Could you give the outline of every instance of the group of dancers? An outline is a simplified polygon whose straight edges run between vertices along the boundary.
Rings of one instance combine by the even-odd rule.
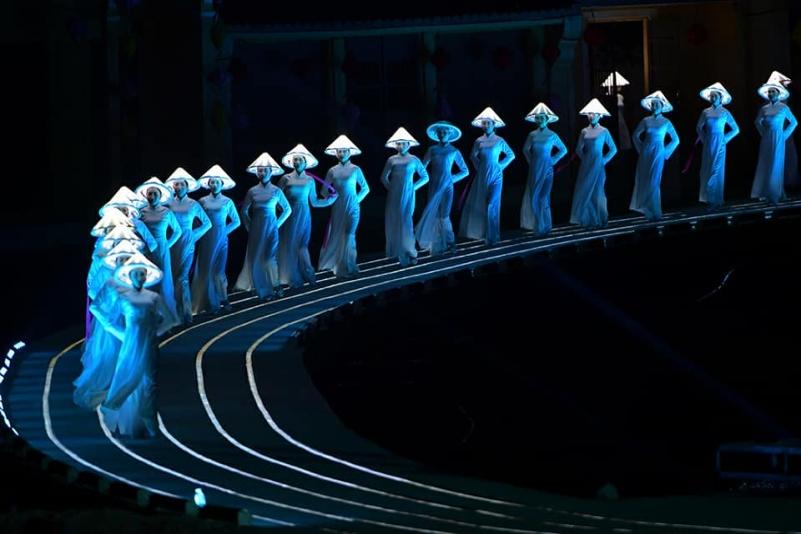
[[[316,283],[309,252],[312,207],[332,207],[317,267],[344,279],[358,274],[356,235],[362,201],[371,192],[362,170],[350,160],[362,151],[343,134],[324,150],[338,160],[321,179],[309,172],[320,162],[300,143],[277,162],[265,152],[246,168],[258,181],[248,190],[240,209],[223,193],[237,184],[218,164],[196,179],[180,167],[164,182],[154,176],[133,191],[123,186],[100,210],[100,220],[91,231],[96,240],[87,282],[87,326],[82,359],[83,371],[75,382],[74,402],[84,408],[99,409],[111,430],[130,436],[156,435],[155,413],[157,338],[179,324],[189,325],[195,313],[229,311],[227,268],[228,235],[242,224],[249,233],[244,264],[233,287],[252,291],[263,301],[282,295],[282,288]],[[408,152],[420,143],[401,126],[385,144],[397,152],[388,158],[379,179],[388,191],[385,215],[386,255],[405,266],[417,263],[418,246],[434,255],[455,251],[456,237],[450,220],[455,184],[470,172],[460,150],[453,145],[463,133],[450,122],[440,121],[427,127],[427,135],[433,142],[421,160]],[[471,122],[484,131],[474,142],[468,156],[475,170],[461,216],[458,235],[495,244],[500,238],[500,211],[504,169],[516,158],[512,148],[495,131],[505,123],[488,107]],[[653,220],[661,218],[660,184],[664,163],[675,152],[680,140],[671,122],[663,116],[673,107],[659,90],[640,101],[648,113],[633,132],[633,144],[639,155],[630,208]],[[569,222],[590,228],[604,227],[608,222],[605,192],[605,166],[618,152],[609,131],[598,122],[609,113],[596,98],[578,112],[588,117],[589,125],[581,130],[575,154],[580,160]],[[520,226],[541,236],[551,231],[550,194],[556,164],[569,152],[559,136],[547,127],[559,118],[542,102],[524,118],[537,126],[526,138],[523,150],[529,169],[520,215]],[[769,102],[760,109],[755,125],[762,137],[751,196],[776,203],[784,197],[785,146],[798,122],[783,101],[788,97],[788,78],[775,71],[757,92]],[[715,209],[723,203],[726,145],[740,130],[726,106],[732,97],[719,82],[699,92],[711,105],[702,112],[697,124],[698,139],[703,145],[699,199]],[[416,191],[428,183],[428,202],[416,226],[413,221]],[[188,194],[203,188],[209,193],[196,201]]]

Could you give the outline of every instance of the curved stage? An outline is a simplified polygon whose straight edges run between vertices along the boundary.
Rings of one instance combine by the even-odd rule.
[[[722,517],[716,504],[701,504],[702,499],[607,501],[571,498],[489,481],[452,476],[433,471],[381,449],[346,428],[313,385],[303,362],[301,345],[307,330],[325,322],[325,314],[362,313],[390,290],[448,276],[452,282],[492,264],[548,253],[566,247],[604,247],[671,232],[703,231],[706,224],[717,227],[801,215],[801,199],[770,207],[762,203],[736,204],[718,212],[673,212],[656,224],[639,217],[616,219],[605,229],[582,230],[572,226],[557,227],[548,239],[519,234],[489,248],[475,241],[462,244],[457,254],[434,258],[422,257],[419,264],[405,268],[383,259],[362,263],[359,277],[335,281],[329,273],[320,275],[318,285],[289,292],[279,300],[261,303],[250,293],[235,294],[234,311],[218,317],[198,316],[195,324],[163,339],[158,373],[161,436],[151,440],[119,440],[110,434],[99,414],[82,411],[72,403],[72,381],[80,372],[80,339],[56,350],[42,343],[23,349],[3,386],[6,413],[19,436],[48,456],[107,479],[145,490],[156,507],[159,496],[190,500],[196,487],[202,487],[210,504],[248,510],[252,524],[279,529],[301,527],[328,532],[506,532],[510,533],[571,532],[780,532],[768,518],[754,518],[755,509],[745,502]],[[358,301],[376,295],[367,305]]]

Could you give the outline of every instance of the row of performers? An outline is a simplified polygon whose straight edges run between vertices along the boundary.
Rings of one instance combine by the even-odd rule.
[[[240,212],[223,192],[236,184],[217,164],[197,180],[180,168],[164,183],[154,177],[133,191],[122,187],[100,211],[101,219],[92,230],[97,239],[87,283],[89,300],[82,375],[76,380],[75,403],[90,409],[101,407],[111,427],[130,435],[154,434],[151,402],[154,385],[150,373],[156,337],[177,324],[191,322],[193,313],[228,309],[226,265],[229,234],[244,222],[249,238],[245,262],[234,287],[254,291],[260,299],[269,299],[279,292],[281,285],[299,286],[316,279],[308,252],[312,207],[332,206],[332,215],[320,256],[320,269],[331,269],[338,278],[358,274],[356,239],[360,203],[370,191],[361,169],[349,160],[361,151],[343,134],[324,151],[339,160],[322,181],[305,171],[318,165],[316,158],[300,144],[284,156],[281,163],[292,171],[287,173],[265,152],[247,168],[260,182],[248,191]],[[380,179],[388,191],[385,222],[387,255],[405,265],[416,263],[416,243],[435,254],[453,250],[456,241],[450,220],[454,183],[470,173],[460,152],[451,144],[462,136],[459,129],[445,121],[430,125],[426,134],[437,143],[429,148],[422,162],[408,151],[419,143],[402,127],[386,143],[398,153],[388,158]],[[476,140],[469,156],[478,173],[467,197],[459,234],[493,244],[500,238],[499,214],[503,171],[515,155],[495,130],[505,124],[489,107],[472,121],[485,132]],[[617,151],[610,135],[598,122],[607,112],[595,98],[579,112],[587,116],[590,124],[581,131],[576,153],[581,160],[571,211],[571,222],[590,228],[607,224],[604,167]],[[673,109],[663,94],[659,91],[641,100],[650,113],[634,131],[634,144],[640,156],[631,207],[652,219],[661,216],[659,189],[663,164],[680,142],[672,125],[662,114]],[[568,153],[561,139],[546,125],[559,119],[545,104],[538,104],[526,118],[538,126],[527,138],[523,151],[531,169],[521,211],[521,226],[544,236],[551,230],[550,193],[554,165]],[[756,120],[762,140],[752,196],[776,202],[783,197],[784,146],[797,122],[782,102],[789,95],[783,83],[772,79],[758,90],[769,101]],[[716,83],[700,92],[712,105],[703,112],[697,126],[704,147],[701,177],[701,199],[713,206],[722,204],[726,143],[739,132],[735,121],[723,106],[732,98],[722,85]],[[429,182],[429,201],[417,226],[413,225],[415,191]],[[210,192],[197,202],[186,195],[202,186]],[[196,268],[191,285],[188,277],[194,259]],[[323,182],[322,195],[318,196],[315,180]],[[144,288],[160,283],[158,294]],[[270,181],[273,175],[281,176],[276,186]]]
[[[239,213],[222,191],[234,187],[234,181],[217,165],[197,180],[180,168],[164,183],[154,177],[138,187],[137,194],[122,190],[101,210],[104,216],[93,231],[99,236],[94,263],[100,260],[111,243],[104,234],[119,224],[134,226],[152,242],[150,257],[163,272],[162,293],[177,319],[189,324],[193,313],[228,307],[225,272],[228,234],[240,225],[240,216],[250,234],[245,263],[234,286],[238,289],[254,289],[260,298],[271,298],[283,284],[294,288],[316,279],[309,255],[311,207],[332,206],[331,221],[321,250],[319,269],[332,269],[336,276],[345,277],[358,273],[356,258],[356,230],[359,220],[359,204],[370,192],[362,170],[350,160],[361,151],[343,134],[324,150],[340,162],[329,169],[324,181],[306,171],[318,165],[318,160],[301,144],[286,154],[281,162],[292,171],[286,174],[267,152],[247,167],[261,182],[249,190]],[[461,137],[460,129],[445,121],[430,125],[427,136],[438,142],[429,148],[422,161],[408,152],[419,143],[402,127],[385,144],[398,152],[387,160],[380,179],[388,191],[385,220],[387,258],[397,258],[402,265],[415,264],[418,246],[435,254],[454,249],[456,240],[450,220],[454,183],[468,175],[468,168],[459,150],[452,143]],[[472,123],[485,131],[473,144],[469,157],[476,170],[462,213],[459,235],[493,244],[500,239],[500,207],[503,172],[516,155],[496,130],[505,123],[488,107]],[[575,154],[581,161],[573,197],[570,222],[589,228],[606,226],[608,219],[604,189],[606,165],[617,151],[609,131],[598,123],[608,113],[595,98],[579,112],[589,118],[589,125],[581,131]],[[652,114],[641,121],[632,137],[639,156],[630,208],[653,220],[661,218],[660,184],[664,163],[678,147],[679,138],[671,122],[662,115],[673,107],[659,90],[641,101]],[[563,141],[547,125],[559,118],[541,102],[526,117],[538,126],[528,137],[522,151],[529,164],[529,174],[520,213],[521,227],[545,236],[551,229],[550,194],[555,164],[568,153]],[[758,90],[769,102],[760,111],[756,123],[762,139],[751,197],[777,202],[784,197],[784,147],[797,123],[789,108],[782,102],[789,94],[781,81],[773,77]],[[703,142],[700,200],[715,208],[723,203],[726,145],[739,131],[736,121],[723,105],[731,101],[730,93],[718,82],[700,92],[712,105],[703,111],[698,122],[699,139]],[[429,183],[429,201],[416,227],[412,222],[416,190]],[[211,193],[197,202],[186,195],[204,186]],[[199,251],[191,288],[189,278],[197,242]],[[323,183],[319,197],[315,181]],[[272,176],[281,176],[273,186]]]

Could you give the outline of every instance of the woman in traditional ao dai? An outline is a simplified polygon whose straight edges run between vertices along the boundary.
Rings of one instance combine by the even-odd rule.
[[[199,240],[196,268],[192,283],[192,304],[194,313],[208,310],[218,314],[221,306],[230,311],[227,292],[228,282],[226,274],[226,268],[228,252],[228,235],[240,226],[240,219],[233,201],[221,192],[235,187],[235,182],[226,174],[225,176],[205,175],[198,181],[203,188],[210,190],[210,194],[203,197],[198,201],[211,223],[211,229]]]
[[[285,194],[291,208],[292,214],[280,231],[278,255],[278,273],[280,282],[291,287],[301,287],[304,282],[315,283],[315,272],[312,266],[308,248],[311,235],[311,207],[328,207],[339,197],[334,193],[323,199],[318,198],[314,178],[305,169],[315,167],[318,163],[316,159],[304,146],[299,144],[282,158],[282,164],[294,170],[281,178],[278,185]]]
[[[164,182],[174,188],[174,196],[167,206],[172,210],[182,229],[181,236],[170,250],[173,275],[173,282],[176,292],[176,305],[179,317],[185,325],[192,324],[192,309],[190,285],[190,272],[195,253],[195,244],[211,227],[211,222],[199,203],[187,195],[200,188],[199,182],[180,167]],[[197,229],[193,227],[196,219],[200,223]]]
[[[701,91],[700,96],[712,105],[703,110],[696,125],[696,129],[699,139],[703,143],[700,176],[700,185],[699,200],[706,203],[712,209],[720,207],[724,201],[726,147],[729,141],[739,133],[739,127],[730,112],[723,106],[731,102],[731,96],[720,83],[716,83]],[[728,124],[729,131],[725,132]]]
[[[174,326],[180,322],[178,314],[173,281],[170,249],[178,240],[183,232],[182,228],[174,214],[163,202],[171,200],[172,194],[170,189],[154,176],[135,190],[149,201],[147,206],[141,210],[141,219],[148,228],[157,243],[157,248],[148,255],[163,274],[158,290],[169,312],[167,323]],[[167,237],[169,230],[171,235]]]
[[[797,121],[789,107],[781,101],[789,98],[789,92],[779,81],[771,79],[759,88],[758,94],[769,101],[760,110],[754,123],[761,137],[758,161],[750,197],[768,201],[774,205],[785,197],[784,185],[785,173],[785,154],[786,142],[793,132],[797,125]]]
[[[665,162],[672,154],[679,144],[679,138],[671,122],[662,113],[672,111],[672,106],[659,90],[641,100],[641,105],[652,112],[651,116],[646,117],[641,120],[632,136],[633,143],[639,155],[636,171],[634,189],[629,208],[642,214],[649,220],[654,221],[662,218],[661,199],[661,181]],[[670,136],[670,142],[665,146],[665,136]]]
[[[438,143],[428,148],[423,160],[423,165],[427,168],[429,176],[428,201],[421,217],[415,229],[415,234],[418,243],[423,250],[429,250],[432,256],[456,250],[456,241],[450,217],[453,200],[454,188],[453,184],[468,176],[469,171],[461,152],[450,143],[461,138],[461,132],[458,128],[446,121],[441,121],[428,126],[427,136]],[[452,172],[455,165],[457,172]]]
[[[497,243],[500,238],[500,216],[504,169],[514,160],[515,155],[505,140],[496,134],[495,129],[506,125],[491,108],[487,108],[473,120],[472,125],[484,129],[484,134],[475,141],[469,156],[477,172],[470,187],[460,222],[459,236],[475,239],[483,239],[489,246]]]
[[[607,129],[599,125],[599,121],[602,116],[610,116],[609,112],[603,107],[597,99],[593,99],[579,113],[588,116],[589,125],[581,131],[576,150],[576,154],[581,160],[572,201],[570,222],[588,228],[594,228],[605,227],[608,223],[607,201],[604,189],[606,177],[605,166],[614,156],[617,150],[611,135]],[[604,148],[608,149],[605,154]]]
[[[235,289],[248,290],[254,289],[258,299],[268,299],[273,297],[278,286],[277,254],[279,243],[279,229],[289,217],[292,210],[283,192],[269,181],[272,174],[280,174],[284,172],[268,153],[264,153],[248,167],[248,171],[256,175],[261,182],[249,189],[242,204],[240,215],[243,223],[249,234],[244,264],[235,284]]]
[[[417,263],[413,218],[416,191],[430,179],[420,159],[408,153],[411,146],[419,146],[419,143],[401,126],[387,142],[385,146],[396,149],[398,153],[388,158],[381,175],[381,182],[388,191],[385,210],[385,235],[386,241],[385,250],[387,258],[397,258],[401,266],[405,266]],[[414,182],[415,173],[420,177]]]
[[[165,318],[170,313],[160,295],[145,288],[158,282],[161,272],[155,265],[141,255],[134,255],[115,271],[116,281],[127,288],[119,293],[120,320],[114,321],[102,316],[98,316],[104,327],[121,341],[121,347],[107,395],[102,405],[103,418],[109,429],[131,437],[154,437],[157,433],[156,408],[156,371],[158,364],[158,336],[164,333],[169,326]]]
[[[325,154],[334,155],[339,160],[338,164],[330,168],[326,175],[325,182],[333,187],[338,197],[332,206],[331,217],[320,253],[319,270],[331,269],[337,278],[345,278],[360,273],[357,261],[356,232],[360,217],[360,204],[369,193],[369,187],[360,167],[352,163],[350,158],[361,153],[360,149],[342,134],[325,150]],[[324,198],[328,196],[329,191],[326,187],[322,192]]]
[[[522,228],[533,231],[536,235],[541,236],[547,235],[551,231],[552,225],[550,198],[554,174],[553,166],[567,154],[567,149],[557,134],[548,128],[547,124],[557,121],[558,117],[543,103],[539,103],[526,117],[527,121],[535,122],[538,128],[529,134],[523,148],[523,154],[529,165],[528,177],[521,207],[520,224]]]
[[[103,256],[97,278],[103,278],[102,285],[96,292],[89,308],[94,320],[84,343],[81,361],[83,369],[81,374],[73,383],[75,387],[73,398],[76,405],[93,410],[103,402],[110,386],[121,344],[119,339],[103,327],[102,321],[97,319],[98,315],[112,322],[118,321],[120,312],[119,295],[124,289],[113,276],[114,270],[132,256],[139,253],[138,247],[127,241],[122,241]]]

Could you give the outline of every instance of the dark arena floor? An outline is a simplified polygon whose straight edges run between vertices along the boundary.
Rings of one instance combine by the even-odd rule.
[[[792,483],[729,481],[716,470],[716,455],[722,443],[793,443],[801,434],[798,417],[800,362],[785,357],[796,343],[801,287],[797,249],[801,200],[792,200],[771,207],[762,203],[735,204],[715,212],[689,211],[668,213],[658,224],[636,217],[612,219],[608,228],[592,230],[560,225],[548,239],[512,233],[494,247],[466,241],[456,254],[430,258],[406,269],[382,258],[362,263],[360,276],[342,282],[322,272],[317,285],[288,292],[284,298],[262,304],[249,293],[234,294],[234,311],[218,317],[198,316],[192,327],[176,330],[162,340],[158,370],[160,436],[148,441],[112,436],[99,414],[80,410],[72,402],[72,381],[80,372],[81,332],[75,328],[12,350],[0,388],[4,412],[15,432],[6,457],[43,473],[78,493],[135,503],[133,509],[180,518],[185,510],[232,524],[327,532],[730,532],[757,533],[801,531],[798,491]],[[210,504],[199,512],[190,502],[196,488],[202,488]]]

